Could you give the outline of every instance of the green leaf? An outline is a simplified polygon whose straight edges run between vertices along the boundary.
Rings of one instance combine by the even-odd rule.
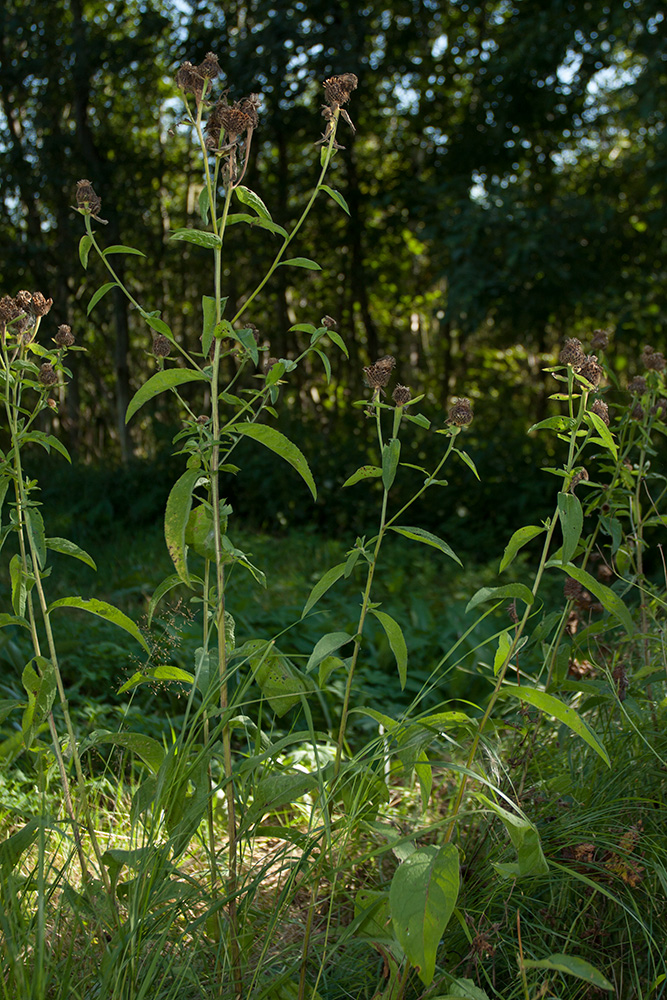
[[[22,436],[22,442],[32,442],[37,443],[45,449],[50,454],[52,448],[60,454],[71,464],[71,458],[67,449],[58,438],[38,430],[33,430]]]
[[[109,603],[96,599],[84,599],[78,596],[74,596],[57,600],[51,604],[47,610],[49,616],[56,608],[69,607],[82,610],[104,619],[118,626],[136,639],[146,652],[150,652],[147,642],[134,621],[122,612]]]
[[[171,328],[162,320],[158,317],[144,312],[143,317],[149,327],[174,342],[174,337]]]
[[[93,238],[88,234],[81,237],[79,244],[79,255],[81,263],[84,269],[87,269],[90,249],[93,243]]]
[[[87,315],[90,315],[93,309],[106,293],[111,289],[115,287],[120,287],[115,280],[104,284],[94,293],[87,307]]]
[[[317,500],[317,492],[310,468],[302,452],[282,433],[265,424],[258,424],[246,423],[233,426],[233,434],[239,434],[254,439],[287,461],[299,473],[306,483],[314,499]]]
[[[17,625],[29,629],[29,622],[25,618],[5,613],[0,613],[0,629],[8,626]]]
[[[343,483],[343,487],[347,487],[355,484],[360,481],[370,478],[379,478],[382,474],[382,470],[380,467],[369,465],[361,467],[354,473]]]
[[[275,811],[295,802],[304,795],[315,789],[318,784],[318,775],[313,773],[297,772],[278,772],[261,779],[256,785],[252,805],[245,815],[243,828],[247,829],[260,820],[266,813]]]
[[[529,606],[531,606],[534,600],[534,595],[525,585],[516,583],[497,587],[485,587],[477,591],[466,607],[466,613],[483,603],[490,600],[498,601],[508,598],[517,598],[521,600]]]
[[[32,819],[14,834],[0,842],[0,868],[6,876],[15,868],[24,852],[31,847],[35,840],[41,826],[45,825],[42,817]]]
[[[205,358],[208,358],[214,335],[214,329],[216,321],[216,301],[215,297],[203,294],[202,299],[203,325],[202,336],[202,352]]]
[[[454,448],[452,449],[471,470],[479,482],[481,481],[474,462],[466,452],[460,449]]]
[[[461,561],[449,545],[437,536],[419,527],[407,526],[389,525],[390,530],[394,531],[408,538],[433,547],[441,551],[462,566]]]
[[[320,184],[319,189],[327,193],[349,216],[350,212],[349,207],[344,197],[337,191],[325,184]]]
[[[396,659],[401,687],[404,690],[407,678],[407,646],[401,629],[397,622],[390,616],[383,612],[371,609],[371,613],[376,617],[382,626],[386,634],[391,649]]]
[[[525,969],[542,969],[571,975],[590,983],[600,989],[613,992],[614,987],[598,969],[582,958],[560,954],[552,954],[549,958],[542,960],[524,960],[523,965]]]
[[[337,345],[347,358],[349,358],[349,353],[347,348],[342,338],[336,331],[327,328],[327,335],[332,342]]]
[[[253,672],[253,676],[274,713],[281,717],[301,701],[302,697],[314,690],[314,683],[303,675],[297,669],[272,643],[261,640],[251,640],[243,646],[246,651],[252,646],[256,646],[256,654],[247,657]]]
[[[129,246],[123,245],[114,245],[109,247],[103,251],[103,257],[113,254],[124,254],[137,255],[142,257],[146,257],[146,254],[139,250]]]
[[[547,418],[533,425],[529,428],[528,433],[543,429],[551,429],[560,432],[564,432],[571,431],[574,427],[577,421],[573,418],[567,417],[561,415]]]
[[[580,539],[583,526],[583,513],[580,502],[574,494],[559,492],[557,499],[559,517],[563,534],[562,563],[569,563],[575,552]]]
[[[40,569],[44,569],[46,562],[46,544],[44,522],[41,514],[37,508],[29,507],[25,511],[26,528],[30,540],[31,546]]]
[[[109,733],[101,731],[94,731],[85,743],[92,745],[103,744],[107,743],[123,747],[142,759],[148,766],[156,775],[165,757],[165,751],[162,745],[154,739],[139,733]]]
[[[494,676],[498,676],[497,675],[507,660],[512,643],[512,637],[509,629],[500,633],[498,647],[494,659]]]
[[[202,372],[188,369],[174,368],[158,372],[151,376],[137,392],[128,405],[125,420],[126,424],[144,404],[166,390],[191,382],[200,381],[209,381],[209,377]]]
[[[584,412],[584,418],[587,422],[598,434],[601,440],[616,461],[618,455],[618,449],[616,444],[608,427],[599,415],[591,411]]]
[[[312,589],[307,600],[302,612],[301,616],[302,620],[312,608],[328,590],[332,586],[342,577],[345,571],[346,563],[341,563],[326,571]]]
[[[249,328],[245,328],[240,330],[231,330],[229,335],[244,347],[250,355],[254,364],[257,366],[259,362],[258,347],[253,331]]]
[[[324,367],[327,380],[327,385],[329,385],[331,381],[331,365],[329,360],[326,354],[317,348],[313,348],[314,353],[316,353],[320,358],[322,362]]]
[[[148,614],[148,626],[150,627],[157,606],[162,598],[169,592],[176,587],[182,585],[183,581],[179,574],[172,574],[164,579],[156,588],[149,603]],[[198,577],[190,577],[194,581],[198,581]]]
[[[279,266],[286,266],[290,265],[312,270],[321,270],[321,266],[314,261],[303,257],[297,257],[282,261],[281,261]]]
[[[167,500],[164,523],[166,544],[170,555],[180,579],[190,587],[191,581],[187,567],[185,534],[193,500],[193,490],[202,476],[200,469],[187,469],[172,487]]]
[[[210,249],[219,248],[222,244],[220,238],[211,232],[187,228],[182,228],[170,233],[169,240],[183,241]]]
[[[379,941],[393,941],[394,937],[391,925],[391,917],[388,891],[361,889],[356,893],[354,914],[357,925],[356,935]]]
[[[601,583],[584,570],[570,564],[562,565],[559,561],[549,560],[547,567],[554,567],[563,571],[576,580],[597,597],[604,607],[620,621],[630,635],[634,634],[635,628],[630,612],[624,602],[612,589]]]
[[[305,673],[309,673],[317,667],[326,658],[352,640],[354,637],[346,632],[339,631],[326,634],[319,639],[312,652],[305,669]]]
[[[392,879],[390,890],[390,908],[395,935],[425,986],[429,986],[433,979],[437,948],[456,904],[459,890],[459,858],[457,849],[451,844],[446,844],[439,848],[431,846],[418,849],[398,867]]]
[[[537,526],[529,525],[521,528],[514,532],[505,549],[499,568],[499,573],[504,571],[513,561],[519,550],[532,539],[542,533],[547,529],[543,526]]]
[[[58,537],[52,537],[45,540],[47,549],[76,558],[90,566],[93,570],[97,571],[97,566],[92,558],[86,551],[67,539]]]
[[[12,608],[16,616],[20,618],[24,617],[28,590],[28,582],[20,556],[15,553],[11,558],[9,566],[11,585],[11,594]],[[32,586],[32,580],[29,585]]]
[[[253,191],[247,187],[242,185],[237,185],[234,189],[235,194],[240,202],[249,206],[261,217],[267,220],[271,221],[271,215],[267,207],[261,198]]]
[[[388,443],[383,446],[382,455],[382,479],[385,490],[389,490],[394,481],[400,457],[401,443],[399,438],[391,438]]]
[[[537,689],[523,686],[505,685],[499,693],[503,696],[513,696],[534,706],[544,713],[557,719],[592,747],[610,768],[611,764],[608,754],[598,736],[577,712],[572,708],[553,696]]]
[[[512,878],[529,877],[546,874],[550,871],[542,850],[539,834],[536,827],[524,817],[508,811],[481,793],[477,793],[477,798],[499,816],[506,828],[514,847],[517,851],[517,863],[494,863],[494,868],[504,877]]]
[[[176,666],[170,665],[161,665],[142,671],[135,672],[130,679],[123,684],[118,690],[118,695],[135,688],[142,683],[150,683],[175,681],[188,684],[192,684],[194,680],[194,675]]]
[[[448,993],[444,995],[433,997],[432,1000],[489,1000],[488,994],[482,989],[477,986],[474,981],[468,978],[460,978],[453,981],[448,987]]]
[[[25,667],[22,673],[22,684],[28,695],[28,705],[23,713],[22,728],[24,742],[26,749],[30,748],[39,730],[51,711],[57,692],[55,671],[52,662],[41,656],[35,656]]]

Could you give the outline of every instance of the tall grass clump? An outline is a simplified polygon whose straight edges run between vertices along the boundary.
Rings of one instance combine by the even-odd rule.
[[[318,268],[310,257],[292,256],[304,221],[322,192],[346,212],[345,196],[327,183],[357,78],[348,72],[325,80],[319,175],[291,232],[276,224],[262,198],[244,183],[262,105],[259,96],[214,98],[221,66],[211,52],[198,67],[185,62],[175,78],[184,98],[184,121],[202,158],[201,228],[177,228],[169,237],[204,249],[210,268],[210,293],[201,302],[201,334],[194,344],[177,342],[166,317],[145,310],[114,266],[115,256],[143,257],[139,248],[103,244],[102,202],[90,180],[79,181],[75,201],[85,229],[78,250],[84,269],[96,257],[109,278],[91,297],[89,310],[112,288],[123,292],[146,323],[154,369],[127,406],[128,421],[161,392],[176,395],[184,418],[173,443],[184,467],[167,496],[163,532],[172,567],[147,604],[148,629],[170,600],[185,601],[198,638],[188,668],[164,661],[164,646],[108,601],[76,595],[49,600],[53,551],[94,567],[93,557],[69,540],[51,535],[23,455],[35,445],[68,456],[48,418],[58,410],[78,345],[65,325],[45,347],[41,326],[51,301],[28,291],[1,299],[2,389],[8,432],[1,470],[11,607],[0,616],[0,627],[20,631],[31,652],[21,671],[22,697],[8,683],[0,709],[7,734],[0,750],[5,767],[22,769],[38,789],[31,808],[4,809],[0,862],[3,997],[10,998],[243,998],[285,1000],[589,997],[661,997],[666,987],[665,711],[664,574],[651,546],[664,523],[665,479],[656,467],[667,418],[663,355],[646,347],[638,376],[622,391],[605,361],[608,333],[595,331],[591,354],[570,338],[553,368],[555,413],[529,430],[556,436],[561,465],[544,470],[553,489],[553,512],[544,522],[517,527],[501,557],[498,582],[471,595],[466,629],[440,650],[415,696],[408,695],[410,626],[380,606],[377,583],[406,557],[408,542],[459,564],[452,544],[416,523],[431,491],[446,488],[449,463],[476,467],[461,443],[474,411],[463,394],[445,408],[394,379],[401,359],[379,356],[358,373],[360,414],[377,457],[346,477],[342,489],[375,491],[378,517],[303,596],[303,612],[273,635],[243,634],[235,618],[235,582],[242,573],[269,590],[272,584],[239,543],[237,514],[226,500],[230,478],[243,475],[243,449],[260,445],[291,466],[297,485],[317,496],[307,457],[277,426],[282,388],[300,363],[317,360],[329,380],[331,350],[348,352],[332,318],[293,326],[290,358],[277,358],[252,322],[253,304],[278,267]],[[119,692],[137,698],[146,685],[171,685],[183,695],[179,719],[151,735],[133,728],[130,711],[118,727],[92,729],[70,711],[52,622],[68,610],[104,618],[133,638],[144,659]],[[232,304],[223,287],[225,236],[231,224],[275,242],[274,259],[260,283]],[[392,655],[387,699],[371,705],[360,689],[370,650],[379,643]],[[355,621],[335,621],[334,589],[352,578],[361,592]],[[442,444],[438,460],[429,469],[411,461],[415,428]],[[452,678],[472,659],[479,698],[448,697]],[[394,500],[398,476],[414,483],[410,499]],[[304,656],[297,637],[320,630]]]

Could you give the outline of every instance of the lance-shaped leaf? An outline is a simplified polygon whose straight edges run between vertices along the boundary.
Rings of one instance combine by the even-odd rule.
[[[557,568],[565,572],[597,597],[604,607],[619,620],[629,634],[634,634],[635,627],[629,610],[621,598],[610,588],[600,582],[584,570],[571,564],[562,565],[559,561],[549,560],[546,566]]]
[[[354,637],[345,632],[334,632],[321,637],[315,646],[306,666],[306,673],[310,673],[313,670],[325,659],[333,653],[352,640]]]
[[[511,564],[519,550],[531,540],[546,530],[544,526],[537,526],[529,525],[518,529],[512,536],[505,549],[499,568],[499,572],[502,572]]]
[[[321,270],[321,266],[316,262],[310,259],[302,257],[297,257],[286,260],[280,262],[280,266],[286,266],[290,265],[311,270]]]
[[[86,741],[86,745],[103,744],[107,743],[123,747],[143,760],[153,773],[157,774],[165,757],[165,750],[161,743],[150,737],[139,733],[114,733],[102,731],[94,731]]]
[[[28,695],[28,704],[24,712],[22,722],[22,729],[25,746],[29,749],[38,733],[39,729],[51,711],[56,694],[56,681],[55,672],[52,662],[41,656],[35,656],[25,667],[22,673],[22,684]]]
[[[407,646],[401,629],[397,622],[389,615],[383,612],[371,609],[371,613],[376,617],[382,626],[389,642],[390,647],[396,659],[401,687],[404,690],[407,677]]]
[[[356,470],[343,484],[343,487],[347,487],[355,484],[360,481],[370,478],[379,478],[382,474],[382,470],[380,467],[369,465],[365,465]]]
[[[88,263],[89,253],[94,239],[88,234],[81,237],[79,244],[79,255],[81,263],[84,269],[87,269]]]
[[[249,206],[261,217],[267,220],[271,221],[271,215],[263,200],[253,191],[244,185],[239,185],[234,188],[234,192],[240,202]]]
[[[185,535],[193,499],[193,491],[201,477],[201,471],[197,469],[188,469],[177,481],[172,488],[168,497],[165,512],[165,541],[176,570],[182,581],[187,584],[191,584],[189,573],[187,568]]]
[[[125,420],[127,424],[134,414],[147,402],[166,390],[194,381],[209,381],[208,377],[202,372],[188,369],[180,369],[174,368],[156,373],[147,380],[134,396],[127,407]]]
[[[125,245],[114,245],[105,249],[102,254],[105,259],[108,255],[115,254],[120,254],[135,255],[145,257],[146,254],[135,248]]]
[[[449,545],[437,536],[419,527],[407,526],[389,525],[390,529],[408,538],[431,546],[440,550],[460,565],[462,565],[461,561]]]
[[[302,612],[301,618],[303,618],[319,600],[343,575],[346,568],[346,563],[341,563],[326,571],[312,589]]]
[[[618,454],[618,449],[616,444],[608,427],[599,415],[591,411],[584,412],[584,418],[597,432],[601,441],[607,448],[616,461]]]
[[[198,245],[210,249],[221,247],[221,241],[219,237],[208,231],[203,231],[187,228],[182,228],[173,232],[169,235],[170,240],[183,241]]]
[[[33,552],[40,569],[44,569],[46,562],[46,543],[44,523],[42,516],[38,509],[33,507],[28,507],[25,511],[25,517],[27,530]]]
[[[572,975],[589,983],[600,989],[613,992],[614,986],[597,968],[584,959],[574,956],[559,954],[552,954],[547,959],[539,960],[524,960],[523,967],[529,969],[540,969]]]
[[[51,550],[63,554],[68,555],[85,563],[94,570],[97,570],[96,564],[90,555],[84,550],[68,539],[57,537],[46,538],[46,547]]]
[[[156,667],[137,672],[119,688],[117,693],[121,694],[133,689],[143,683],[149,683],[168,682],[175,681],[187,684],[192,684],[194,680],[194,675],[174,665],[160,665]]]
[[[48,609],[49,616],[56,608],[69,607],[85,611],[110,622],[124,630],[139,642],[146,652],[150,652],[147,642],[137,626],[129,617],[109,603],[96,599],[84,599],[77,596],[57,600],[50,605]]]
[[[91,298],[87,308],[87,315],[89,315],[95,306],[109,290],[115,287],[119,287],[115,281],[104,283],[100,288],[98,288]]]
[[[499,601],[508,598],[516,598],[520,599],[530,606],[534,600],[534,596],[530,590],[523,584],[510,584],[505,586],[495,587],[488,587],[478,590],[466,607],[466,613],[476,607],[480,604],[490,600]]]
[[[390,907],[394,931],[410,963],[416,970],[422,982],[427,986],[433,981],[437,948],[456,904],[459,890],[459,858],[457,849],[451,844],[446,844],[439,848],[431,846],[418,849],[400,865],[394,874],[390,888]]]
[[[592,747],[610,768],[611,764],[608,754],[598,736],[577,712],[559,699],[535,688],[511,685],[506,685],[501,690],[500,694],[504,696],[510,695],[530,704],[547,714],[556,718]]]
[[[349,217],[350,213],[348,204],[342,194],[329,186],[325,184],[320,184],[319,189],[327,193],[346,213]]]
[[[517,852],[517,863],[493,863],[496,870],[504,877],[512,878],[527,877],[546,874],[550,871],[542,850],[539,834],[536,827],[524,817],[508,811],[479,792],[476,797],[500,817]]]
[[[382,479],[385,490],[389,490],[394,481],[400,457],[401,443],[399,438],[391,438],[388,443],[383,446],[382,455]]]
[[[574,494],[559,492],[557,500],[559,516],[563,535],[562,558],[562,563],[569,563],[576,551],[583,527],[583,513],[580,502]]]
[[[236,425],[232,428],[233,434],[239,434],[254,439],[284,459],[299,473],[306,483],[314,499],[317,500],[317,491],[312,474],[305,457],[296,445],[280,432],[265,424],[245,423]]]

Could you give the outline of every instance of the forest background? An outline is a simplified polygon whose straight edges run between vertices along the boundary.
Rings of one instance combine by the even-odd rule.
[[[364,521],[363,496],[338,486],[363,461],[371,440],[355,402],[365,394],[362,368],[385,353],[396,356],[399,380],[426,396],[426,413],[439,414],[454,395],[471,398],[476,415],[465,442],[480,472],[480,484],[463,465],[453,488],[431,499],[419,522],[455,538],[457,550],[494,555],[515,527],[543,511],[545,440],[525,436],[526,428],[548,413],[550,388],[542,369],[553,361],[565,336],[585,338],[599,327],[615,331],[609,358],[622,388],[635,373],[644,343],[664,350],[666,208],[663,194],[667,89],[663,7],[657,0],[452,3],[406,0],[391,3],[143,0],[5,0],[0,11],[0,254],[4,295],[35,288],[53,298],[55,323],[69,323],[84,348],[50,428],[76,457],[73,468],[38,455],[44,500],[63,511],[62,533],[77,539],[120,525],[136,527],[160,520],[165,498],[182,465],[170,457],[179,422],[175,399],[164,393],[126,426],[127,401],[155,367],[150,331],[119,290],[106,296],[86,315],[93,292],[106,279],[98,262],[84,273],[76,253],[81,221],[72,209],[77,179],[89,178],[102,199],[106,241],[138,247],[148,258],[123,258],[123,276],[145,308],[159,310],[181,343],[195,351],[200,339],[205,249],[168,240],[169,230],[196,224],[202,179],[173,78],[179,63],[217,53],[232,101],[257,92],[263,103],[246,181],[273,209],[275,222],[289,229],[317,172],[323,79],[349,71],[359,76],[353,116],[357,132],[347,131],[330,183],[346,195],[349,217],[332,201],[321,197],[300,236],[297,252],[316,258],[323,270],[279,269],[249,317],[274,357],[293,357],[308,337],[289,327],[333,316],[351,354],[334,358],[331,383],[314,363],[286,386],[281,425],[306,454],[321,492],[316,505],[272,457],[248,448],[230,498],[247,522],[275,533],[297,520],[334,531]],[[224,295],[237,305],[264,273],[274,253],[268,233],[239,226],[228,232]],[[417,432],[412,461],[429,464]]]

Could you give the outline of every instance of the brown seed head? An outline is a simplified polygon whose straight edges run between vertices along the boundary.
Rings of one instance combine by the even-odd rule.
[[[337,321],[328,315],[325,315],[320,321],[322,327],[324,327],[329,330],[334,329],[338,326]]]
[[[172,347],[171,341],[165,336],[161,334],[157,334],[153,333],[153,354],[157,357],[167,357],[170,355]]]
[[[19,309],[23,312],[27,312],[32,311],[32,304],[33,298],[32,293],[25,290],[21,290],[16,294],[15,301]]]
[[[49,312],[53,304],[52,298],[47,298],[40,292],[35,292],[32,297],[32,311],[36,317],[42,317]]]
[[[56,336],[54,339],[55,343],[60,347],[65,348],[74,345],[75,339],[71,331],[71,326],[63,324],[59,326]]]
[[[205,79],[196,67],[190,62],[186,61],[181,66],[177,72],[175,79],[177,86],[185,93],[192,93],[195,97],[196,102],[200,103],[203,93]]]
[[[578,373],[588,380],[594,387],[598,386],[603,374],[603,369],[599,364],[596,356],[591,354],[586,356],[578,368]]]
[[[350,73],[340,75],[331,77],[324,81],[325,99],[328,105],[334,107],[347,103],[352,93],[357,87],[358,83],[357,75]]]
[[[409,387],[401,385],[397,385],[393,391],[392,398],[396,406],[403,406],[411,400],[411,392]]]
[[[580,598],[583,592],[582,585],[575,579],[568,577],[564,584],[563,591],[566,600],[576,601]]]
[[[245,114],[250,118],[252,128],[257,128],[259,121],[259,117],[258,113],[261,101],[260,95],[256,94],[251,94],[238,102],[239,110]]]
[[[647,384],[646,379],[642,376],[636,376],[628,383],[628,390],[636,395],[644,395],[647,391]]]
[[[596,399],[591,406],[591,412],[595,413],[608,427],[610,424],[608,406],[602,399]]]
[[[395,366],[396,362],[394,357],[390,356],[386,356],[379,359],[373,364],[363,369],[369,387],[374,388],[384,388],[388,383],[391,376],[391,372]]]
[[[38,378],[42,385],[48,388],[58,382],[58,376],[53,366],[49,362],[41,365]]]
[[[646,369],[657,371],[664,371],[666,364],[664,356],[661,352],[654,352],[649,354],[644,355],[643,358]]]
[[[94,216],[98,215],[101,209],[101,200],[94,190],[90,181],[84,179],[77,182],[76,197],[77,207],[89,212]]]
[[[460,398],[450,410],[448,418],[449,422],[457,426],[465,426],[470,424],[473,418],[473,414],[470,400],[466,398]]]
[[[22,310],[17,303],[16,300],[8,295],[4,295],[0,300],[0,327],[4,327],[13,320],[14,320],[21,314]]]
[[[257,112],[256,107],[251,98],[247,98],[230,106],[225,96],[212,108],[205,130],[217,147],[221,130],[225,131],[227,139],[231,142],[235,140],[237,136],[246,132],[257,125]]]
[[[632,409],[630,413],[631,419],[638,421],[643,420],[645,413],[644,409],[640,403],[636,403]]]
[[[559,355],[559,359],[560,363],[570,365],[576,368],[584,362],[585,356],[581,343],[577,338],[568,338]]]
[[[610,338],[610,331],[603,329],[598,329],[594,331],[591,342],[591,347],[595,350],[604,350],[608,347]]]
[[[221,75],[221,68],[217,57],[213,52],[208,52],[202,62],[197,68],[197,73],[202,77],[209,79],[214,79]]]

